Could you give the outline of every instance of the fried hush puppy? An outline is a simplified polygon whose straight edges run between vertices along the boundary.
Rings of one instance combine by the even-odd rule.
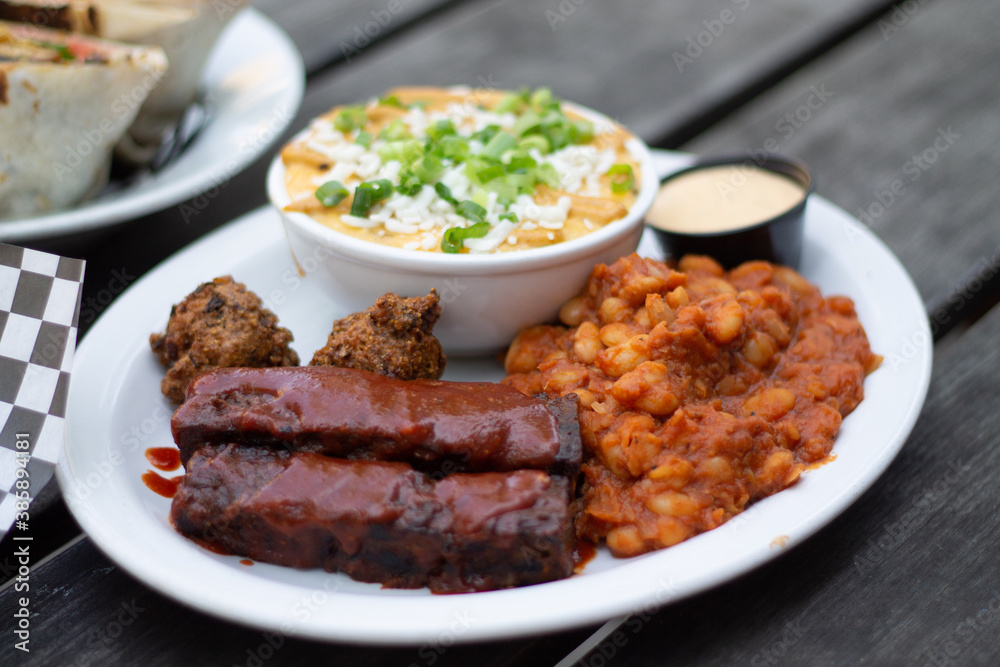
[[[162,393],[177,404],[183,402],[188,384],[194,377],[208,370],[223,367],[297,366],[300,362],[297,353],[288,347],[293,338],[290,331],[277,325],[277,316],[263,306],[260,298],[230,276],[223,276],[201,285],[177,305],[172,307],[166,330],[163,334],[154,333],[149,337],[151,348],[168,371],[161,384]]]
[[[444,371],[446,359],[439,342],[432,334],[432,328],[441,315],[438,292],[434,289],[425,297],[401,297],[393,293],[388,293],[378,298],[373,306],[363,312],[355,313],[334,322],[326,346],[317,351],[310,362],[311,366],[332,366],[365,370],[404,380],[440,378]]]

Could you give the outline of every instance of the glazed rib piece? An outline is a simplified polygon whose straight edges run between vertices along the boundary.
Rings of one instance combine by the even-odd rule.
[[[570,510],[570,480],[535,470],[451,475],[436,480],[402,462],[348,461],[311,453],[233,445],[204,446],[192,456],[171,508],[172,523],[182,534],[260,561],[301,568],[318,567],[343,572],[356,579],[401,588],[427,587],[438,593],[488,590],[539,583],[566,577],[572,574],[574,535]]]
[[[201,375],[190,384],[186,400],[172,418],[172,431],[184,463],[204,444],[237,443],[250,446],[271,445],[356,460],[404,461],[422,470],[448,473],[532,469],[573,476],[578,471],[582,455],[575,395],[557,399],[531,397],[503,384],[420,380],[402,381],[361,370],[330,367],[300,367],[292,368],[223,368]]]

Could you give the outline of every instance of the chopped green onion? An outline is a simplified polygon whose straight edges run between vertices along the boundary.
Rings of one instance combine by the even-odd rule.
[[[536,168],[538,164],[537,161],[529,156],[525,156],[513,159],[506,167],[507,173],[526,173],[528,170]]]
[[[536,182],[536,176],[534,173],[530,174],[526,173],[507,174],[504,178],[504,183],[514,187],[517,194],[528,194],[532,192]]]
[[[435,156],[426,154],[421,158],[414,162],[411,168],[413,173],[424,182],[431,182],[437,179],[440,175],[444,168],[440,159]]]
[[[524,109],[527,103],[527,91],[526,89],[518,93],[509,93],[497,104],[493,110],[495,113],[500,114],[511,112],[518,113]]]
[[[333,180],[325,183],[318,188],[315,193],[318,200],[327,208],[331,208],[337,205],[350,194],[348,189],[339,181]]]
[[[355,144],[361,145],[366,149],[370,149],[373,138],[372,134],[366,131],[360,131],[357,136],[355,140]]]
[[[456,133],[453,123],[450,119],[444,119],[438,121],[427,128],[426,133],[429,140],[437,142],[441,140],[444,136],[453,135]]]
[[[516,214],[512,212],[505,212],[498,215],[498,220],[505,220],[510,221],[516,224],[518,221]]]
[[[422,189],[423,185],[423,181],[411,171],[407,169],[402,169],[399,174],[400,182],[394,189],[404,195],[411,196],[417,195]]]
[[[487,213],[486,209],[482,206],[471,200],[462,200],[456,207],[456,213],[476,223],[483,222]]]
[[[443,183],[439,182],[434,185],[435,191],[439,197],[451,204],[457,206],[458,202],[451,193],[450,188]]]
[[[543,133],[554,151],[561,149],[571,143],[571,131],[565,124],[553,124],[544,126]]]
[[[560,179],[558,173],[555,168],[551,163],[544,163],[535,170],[535,175],[538,181],[543,183],[548,186],[554,188],[558,188],[560,185]]]
[[[586,144],[591,142],[594,138],[594,128],[593,124],[585,120],[576,120],[571,122],[570,129],[570,135],[571,139],[574,144]]]
[[[379,97],[379,104],[385,106],[392,106],[401,108],[405,108],[398,96],[394,95],[387,96]]]
[[[393,189],[391,182],[387,179],[379,179],[377,180],[364,182],[356,188],[350,214],[357,217],[366,217],[374,204],[391,196]]]
[[[393,119],[379,134],[380,137],[388,141],[394,141],[413,138],[406,124],[401,119]]]
[[[364,108],[360,106],[348,106],[340,110],[336,115],[334,119],[334,128],[344,132],[348,132],[361,127],[367,122],[367,115]]]
[[[366,217],[374,203],[374,196],[372,190],[364,190],[359,186],[355,191],[354,197],[351,208],[350,215],[358,217]]]
[[[542,117],[533,110],[529,110],[519,117],[512,128],[512,132],[519,137],[540,130],[542,125]]]
[[[497,203],[505,207],[515,202],[520,190],[516,186],[506,183],[505,180],[496,180],[490,183],[488,187],[490,191],[497,193]]]
[[[477,132],[473,133],[470,137],[471,140],[475,140],[485,144],[489,142],[500,130],[499,125],[490,125]]]
[[[517,146],[517,140],[509,133],[502,131],[494,135],[484,147],[479,156],[493,160],[499,160],[503,153]]]
[[[450,159],[456,162],[462,162],[467,160],[470,154],[468,141],[464,138],[456,135],[445,135],[436,145],[436,149],[440,151],[442,157]]]
[[[505,172],[504,166],[498,164],[497,165],[493,165],[477,172],[476,175],[478,179],[481,183],[487,183],[496,178],[503,176]]]
[[[386,143],[379,147],[378,152],[379,157],[385,162],[396,160],[405,166],[409,166],[418,160],[424,155],[424,151],[419,141],[411,140],[393,141]]]
[[[477,188],[470,199],[474,203],[484,208],[483,216],[485,217],[486,213],[485,213],[487,204],[488,204],[490,195],[485,189]]]
[[[441,247],[444,252],[453,254],[458,253],[462,250],[465,240],[469,238],[480,238],[484,236],[489,232],[490,226],[488,222],[478,222],[468,227],[454,227],[445,231],[442,237]]]
[[[611,185],[611,189],[614,194],[623,194],[631,191],[634,183],[634,175],[631,165],[620,163],[612,166],[606,174],[610,177]]]
[[[527,151],[533,148],[537,149],[540,153],[545,154],[550,152],[551,148],[548,140],[543,135],[537,134],[534,134],[523,137],[518,144],[520,148]]]
[[[554,103],[558,109],[558,101],[554,98],[551,90],[546,87],[542,87],[535,90],[530,97],[530,103],[533,108],[538,110],[550,108]]]

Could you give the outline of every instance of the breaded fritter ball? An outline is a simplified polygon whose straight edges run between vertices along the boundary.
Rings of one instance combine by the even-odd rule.
[[[161,384],[162,393],[177,404],[183,402],[188,384],[195,376],[214,368],[233,367],[298,366],[300,357],[288,346],[294,337],[286,328],[277,327],[277,316],[263,306],[260,298],[230,276],[223,276],[201,285],[181,302],[172,307],[165,333],[150,335],[150,347],[168,371]]]
[[[333,366],[366,370],[402,380],[440,378],[444,370],[446,359],[439,342],[432,334],[432,328],[441,315],[438,293],[434,289],[425,297],[401,297],[393,293],[388,293],[378,298],[372,307],[363,312],[352,314],[335,322],[326,346],[316,352],[310,364],[314,366]]]

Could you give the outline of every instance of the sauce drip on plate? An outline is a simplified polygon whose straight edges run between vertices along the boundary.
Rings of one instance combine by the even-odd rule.
[[[176,494],[179,485],[182,479],[182,475],[171,478],[166,478],[152,470],[148,470],[142,474],[141,479],[147,487],[154,492],[166,498],[173,498]]]
[[[145,457],[154,468],[163,471],[173,471],[180,468],[180,463],[179,450],[174,447],[158,447],[156,448],[150,448],[145,451]]]
[[[596,547],[592,542],[585,540],[580,540],[577,543],[573,553],[574,567],[574,574],[581,574],[585,567],[596,555]]]

